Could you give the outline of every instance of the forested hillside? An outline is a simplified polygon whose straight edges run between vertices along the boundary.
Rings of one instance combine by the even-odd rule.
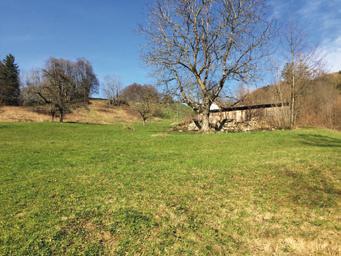
[[[296,99],[297,107],[297,126],[312,126],[325,127],[335,129],[341,129],[341,72],[337,73],[325,74],[309,82],[299,88]],[[282,82],[276,85],[271,85],[260,88],[246,95],[239,104],[245,105],[252,104],[259,104],[285,102],[285,103],[290,101],[290,89],[288,84]]]

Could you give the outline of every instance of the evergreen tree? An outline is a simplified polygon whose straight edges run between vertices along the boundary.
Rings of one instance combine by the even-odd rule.
[[[5,87],[4,82],[1,76],[2,76],[3,70],[4,70],[4,66],[1,60],[0,61],[0,106],[4,104],[4,99],[5,89],[4,91]]]
[[[9,54],[4,59],[0,65],[0,103],[7,105],[18,105],[19,101],[20,91],[19,66],[15,63],[15,58],[13,55]]]

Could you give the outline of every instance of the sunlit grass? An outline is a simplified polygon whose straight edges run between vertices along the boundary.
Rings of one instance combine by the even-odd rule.
[[[306,130],[204,135],[170,132],[168,123],[162,122],[145,126],[58,124],[0,124],[0,255],[98,255],[102,254],[133,255],[208,255],[243,254],[261,255],[284,254],[311,255],[318,254],[335,255],[340,252],[340,219],[341,133],[322,130]]]

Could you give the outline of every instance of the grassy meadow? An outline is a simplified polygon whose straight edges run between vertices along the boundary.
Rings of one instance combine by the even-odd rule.
[[[337,255],[341,253],[341,207],[341,132],[313,129],[301,129],[294,131],[281,131],[203,135],[169,131],[169,123],[161,121],[144,126],[137,124],[95,125],[83,124],[35,123],[0,123],[0,255]]]

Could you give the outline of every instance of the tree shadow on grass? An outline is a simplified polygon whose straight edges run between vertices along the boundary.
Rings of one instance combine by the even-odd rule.
[[[0,124],[0,129],[6,129],[10,128],[10,125]]]
[[[300,134],[299,136],[302,143],[306,145],[321,147],[341,148],[341,139],[331,137],[322,135],[314,134]]]
[[[323,174],[323,172],[318,170],[314,170],[304,174],[299,172],[287,170],[285,175],[290,178],[291,182],[288,184],[290,188],[291,198],[293,202],[298,204],[303,205],[314,208],[316,207],[320,208],[331,207],[335,207],[337,199],[341,196],[341,190],[334,186],[334,182],[330,178]]]

